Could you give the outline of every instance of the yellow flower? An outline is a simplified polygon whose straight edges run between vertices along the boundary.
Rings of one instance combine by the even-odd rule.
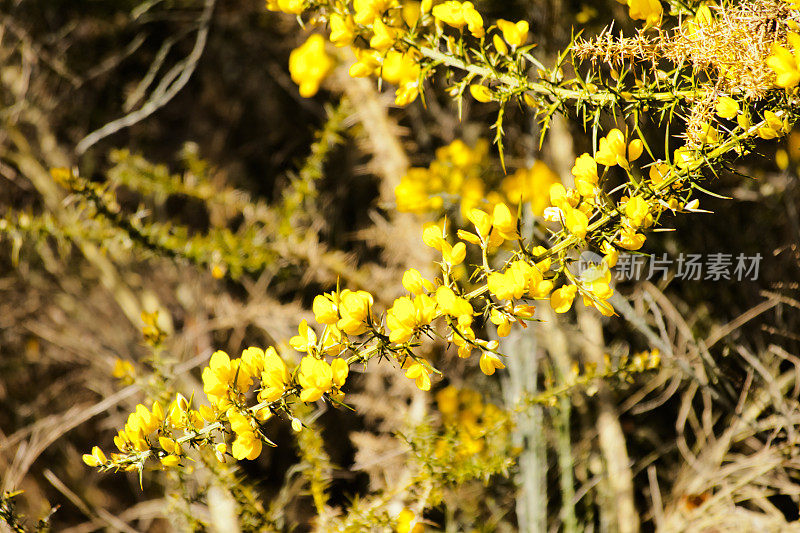
[[[625,136],[620,130],[615,128],[610,131],[606,137],[600,139],[599,144],[599,148],[595,156],[595,162],[608,166],[618,165],[626,169],[629,167],[628,162],[636,160],[641,156],[643,149],[643,143],[640,139],[635,140],[626,148]]]
[[[269,11],[279,11],[292,14],[301,14],[304,10],[304,0],[266,0],[266,6]]]
[[[450,0],[433,7],[432,13],[435,19],[458,29],[462,28],[466,25],[471,33],[476,37],[480,38],[484,35],[483,20],[481,16],[475,9],[471,2],[466,2],[462,3],[454,0]]]
[[[405,272],[402,278],[402,284],[411,294],[418,295],[434,290],[434,286],[433,283],[423,278],[419,271],[412,268]]]
[[[456,295],[452,289],[446,286],[441,286],[436,290],[435,299],[437,304],[442,311],[446,314],[456,318],[465,317],[471,317],[473,313],[472,305],[466,300]]]
[[[246,371],[250,376],[259,376],[263,370],[264,366],[264,359],[265,355],[263,350],[257,347],[248,347],[242,352],[241,359],[241,363]],[[184,397],[184,402],[186,401]]]
[[[367,50],[351,47],[351,48],[356,58],[356,62],[352,64],[349,70],[349,75],[355,78],[372,76],[381,65],[379,52],[372,50]]]
[[[419,83],[415,81],[413,82],[406,82],[396,89],[395,96],[395,105],[403,107],[413,102],[419,94]]]
[[[332,379],[334,384],[337,388],[341,388],[345,383],[347,377],[349,373],[349,368],[346,361],[340,358],[335,358],[331,364]]]
[[[204,391],[214,402],[214,397],[219,398],[227,395],[228,390],[234,388],[241,392],[246,392],[252,384],[252,379],[246,367],[239,359],[231,360],[225,352],[219,350],[213,353],[208,365],[202,372],[202,379],[204,387]]]
[[[534,215],[541,216],[549,204],[549,197],[548,192],[551,185],[559,181],[559,177],[541,160],[536,160],[530,169],[519,169],[513,174],[506,177],[500,186],[513,207],[522,202],[530,202],[531,210]]]
[[[625,214],[631,226],[635,228],[650,224],[647,222],[652,222],[652,217],[650,214],[650,208],[648,203],[640,194],[629,199],[625,205]]]
[[[629,7],[629,14],[632,19],[637,20],[645,20],[647,25],[651,25],[657,23],[660,19],[663,12],[663,8],[659,0],[627,0],[627,4]]]
[[[410,379],[414,379],[417,387],[421,390],[426,391],[430,390],[431,384],[429,373],[423,365],[410,358],[407,358],[403,366],[406,371],[405,376]]]
[[[773,139],[784,135],[789,129],[788,118],[780,119],[773,111],[766,111],[764,114],[764,118],[767,124],[764,126],[758,129],[758,135],[764,139]]]
[[[566,313],[571,307],[574,299],[577,293],[577,287],[574,285],[567,285],[555,290],[551,296],[551,306],[556,313]]]
[[[676,149],[673,155],[673,160],[675,164],[681,169],[686,169],[696,161],[696,159],[693,153],[689,148],[684,146]]]
[[[508,48],[502,37],[498,34],[494,34],[492,39],[495,49],[499,54],[504,56],[508,54]]]
[[[443,226],[431,223],[425,225],[423,229],[423,242],[428,246],[440,251],[444,242],[443,231]]]
[[[598,183],[599,179],[597,172],[597,164],[594,158],[589,153],[584,153],[576,159],[575,163],[571,171],[575,178],[575,186],[581,196],[589,196],[593,195]]]
[[[273,347],[269,347],[265,352],[264,361],[264,369],[261,374],[261,390],[258,395],[259,401],[273,402],[279,399],[287,389],[290,381],[290,377],[288,369]]]
[[[357,24],[366,25],[372,24],[375,18],[381,15],[389,8],[392,3],[392,0],[353,0],[354,13],[354,20]]]
[[[776,73],[775,85],[782,88],[789,89],[795,87],[800,81],[800,35],[791,31],[787,36],[788,42],[793,49],[794,53],[777,43],[772,44],[772,53],[767,59],[767,65]]]
[[[667,176],[669,174],[670,168],[668,165],[660,161],[658,161],[650,167],[649,172],[649,177],[653,185],[659,185]]]
[[[360,335],[368,330],[368,322],[371,317],[371,308],[374,302],[372,295],[365,291],[355,291],[343,290],[340,296],[339,312],[341,317],[336,326],[343,332],[349,335]]]
[[[444,240],[441,244],[441,249],[444,262],[451,266],[456,266],[462,263],[466,256],[466,247],[463,242],[459,242],[452,246]]]
[[[105,465],[108,461],[104,453],[97,445],[92,448],[91,454],[83,454],[82,459],[84,463],[91,467],[96,467],[101,465]]]
[[[512,321],[507,314],[496,309],[492,309],[490,316],[490,320],[497,328],[497,335],[500,337],[504,337],[509,334],[512,326]]]
[[[397,527],[396,529],[397,533],[424,533],[424,525],[418,521],[414,512],[409,509],[404,508],[397,517]]]
[[[485,103],[492,101],[494,96],[492,92],[488,87],[478,84],[471,84],[470,87],[470,93],[476,100],[480,102]]]
[[[490,292],[500,299],[520,299],[529,289],[535,268],[524,261],[518,260],[511,263],[504,273],[494,272],[490,274],[487,280],[487,285]]]
[[[619,252],[612,244],[605,240],[601,246],[601,251],[604,255],[604,259],[609,268],[613,268],[617,264],[619,256]]]
[[[354,37],[354,22],[351,16],[349,15],[345,17],[337,13],[333,13],[330,18],[330,35],[329,39],[335,46],[340,47],[346,46],[352,44]]]
[[[300,369],[297,379],[302,389],[300,396],[300,400],[304,402],[313,402],[318,400],[326,393],[330,391],[333,385],[333,375],[331,367],[326,361],[312,356],[306,356],[301,360]]]
[[[338,296],[334,293],[327,293],[329,294],[317,295],[313,301],[312,308],[316,321],[322,324],[331,325],[336,323],[339,319],[337,302],[338,304]]]
[[[497,24],[498,28],[502,31],[505,41],[512,46],[512,49],[522,45],[526,42],[528,36],[529,26],[528,21],[520,21],[516,23],[501,19],[498,19]]]
[[[579,209],[575,209],[567,206],[564,210],[564,225],[568,231],[580,239],[584,238],[588,230],[589,220],[587,215]]]
[[[393,305],[389,310],[387,314],[387,326],[390,330],[390,342],[403,343],[408,341],[419,327],[430,324],[435,317],[436,307],[436,303],[434,299],[424,294],[416,297],[413,301],[408,297],[402,297],[395,300]]]
[[[739,104],[733,99],[729,97],[721,97],[717,102],[715,108],[718,115],[723,118],[727,119],[731,119],[737,115],[739,111]]]
[[[503,369],[506,367],[499,358],[499,357],[492,353],[488,352],[483,352],[480,358],[479,363],[480,368],[482,372],[486,375],[493,375],[496,369]]]
[[[308,326],[306,319],[303,319],[299,325],[298,330],[299,334],[291,338],[289,342],[292,347],[298,351],[305,352],[312,354],[316,349],[317,337],[315,331]]]
[[[493,208],[492,225],[502,238],[509,240],[518,238],[517,227],[517,219],[516,214],[512,213],[508,206],[503,203],[499,203]]]
[[[262,443],[260,439],[255,433],[254,431],[245,431],[247,432],[238,433],[232,445],[231,450],[232,456],[238,460],[246,459],[251,460],[257,459],[262,450]]]
[[[115,378],[120,379],[133,377],[135,375],[135,371],[133,365],[130,361],[124,360],[117,358],[115,361],[114,366],[112,370],[112,376]]]
[[[387,50],[393,46],[395,39],[395,31],[388,27],[380,18],[375,18],[373,25],[373,35],[370,41],[370,47],[374,49],[382,52]]]
[[[635,229],[629,228],[623,228],[616,244],[621,247],[628,250],[637,250],[641,248],[647,238],[642,234],[636,233]]]
[[[395,50],[388,50],[381,66],[381,77],[388,82],[397,85],[406,84],[410,82],[417,82],[420,74],[420,68],[416,58],[411,52],[402,53]]]
[[[289,68],[292,80],[299,85],[300,95],[307,98],[316,94],[321,83],[333,69],[335,61],[325,52],[325,40],[320,34],[312,34],[304,44],[291,52],[289,59]]]

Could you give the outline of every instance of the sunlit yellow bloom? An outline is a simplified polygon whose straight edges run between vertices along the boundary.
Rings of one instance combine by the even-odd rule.
[[[428,246],[440,251],[444,240],[442,227],[436,224],[428,224],[424,226],[423,233],[423,242]]]
[[[556,313],[566,313],[571,307],[574,299],[577,293],[577,287],[573,285],[567,285],[555,290],[551,296],[551,306]]]
[[[304,402],[313,402],[318,400],[326,393],[330,391],[333,385],[333,376],[331,366],[325,361],[312,356],[306,356],[301,360],[300,369],[296,379],[302,388],[300,395],[300,400]]]
[[[414,512],[409,509],[404,508],[397,517],[397,533],[424,533],[424,525],[420,523]]]
[[[372,24],[375,18],[380,16],[389,8],[392,3],[392,0],[353,0],[354,13],[354,20],[357,24],[366,25]]]
[[[432,291],[434,287],[433,283],[423,278],[419,271],[412,268],[405,272],[402,278],[402,284],[411,294],[418,295]]]
[[[446,286],[440,286],[437,290],[435,296],[436,303],[445,314],[458,318],[463,316],[467,317],[471,317],[473,313],[472,305],[467,300],[456,295],[452,289]]]
[[[335,46],[340,47],[346,46],[352,44],[354,37],[354,22],[350,14],[346,17],[334,12],[330,18],[330,35],[329,39]]]
[[[517,220],[516,213],[512,213],[508,206],[503,203],[500,203],[494,206],[492,217],[492,225],[502,238],[510,240],[518,238],[517,227]]]
[[[660,161],[658,161],[649,168],[649,177],[653,185],[659,185],[666,177],[670,171],[670,166]]]
[[[341,318],[337,323],[337,327],[343,332],[349,335],[360,335],[368,330],[368,322],[371,317],[371,310],[374,300],[371,294],[365,291],[354,291],[345,290],[341,292],[340,298],[339,311]]]
[[[356,58],[356,62],[351,65],[349,69],[349,75],[355,78],[372,76],[377,71],[381,64],[379,52],[372,50],[366,50],[354,47],[350,47]]]
[[[779,87],[789,89],[795,87],[800,81],[800,35],[791,31],[787,36],[788,43],[794,51],[793,53],[783,46],[777,43],[772,44],[772,53],[767,59],[767,65],[776,73],[775,85]]]
[[[585,213],[578,209],[567,207],[564,211],[564,225],[568,231],[580,239],[584,238],[588,230],[589,220]]]
[[[739,104],[733,99],[729,97],[721,97],[717,102],[715,108],[718,115],[723,118],[728,119],[732,119],[738,114],[739,110]]]
[[[92,449],[91,454],[83,454],[82,459],[84,463],[91,467],[95,467],[106,464],[108,461],[106,456],[102,450],[98,446],[94,446]]]
[[[641,248],[647,238],[643,234],[637,233],[633,228],[623,228],[616,244],[621,247],[628,250],[637,250]]]
[[[589,153],[584,153],[576,159],[575,163],[571,171],[575,178],[575,186],[581,196],[589,196],[593,195],[598,183],[599,179],[597,172],[597,164],[594,158]]]
[[[441,249],[444,262],[452,266],[456,266],[462,263],[466,256],[466,247],[463,242],[459,242],[452,246],[444,240],[441,244]]]
[[[433,7],[432,13],[435,19],[458,29],[462,28],[466,25],[471,33],[476,37],[480,38],[484,35],[483,20],[471,2],[459,2],[455,0],[450,0]]]
[[[239,358],[232,361],[226,353],[218,350],[212,354],[208,367],[203,370],[202,377],[204,388],[204,392],[211,397],[222,397],[227,395],[228,390],[235,388],[241,392],[246,392],[252,384],[252,380],[247,368]]]
[[[407,296],[396,299],[387,314],[387,326],[390,330],[390,342],[403,343],[408,341],[419,327],[430,324],[435,317],[436,309],[435,299],[423,294],[413,300]]]
[[[246,432],[238,433],[231,447],[231,454],[238,460],[246,459],[251,460],[257,459],[262,450],[262,443],[260,439],[255,433],[254,431],[248,431]]]
[[[396,85],[400,85],[409,82],[417,82],[420,72],[420,68],[415,56],[411,52],[402,53],[395,50],[388,50],[381,66],[381,77],[388,82]]]
[[[326,324],[331,325],[336,323],[339,319],[337,301],[338,303],[338,296],[334,293],[327,293],[329,294],[318,295],[314,298],[312,306],[316,321],[322,324]]]
[[[499,357],[492,353],[488,352],[483,352],[480,358],[479,363],[480,368],[483,373],[487,375],[493,375],[496,369],[503,369],[506,367],[499,358]]]
[[[495,33],[492,38],[495,49],[499,54],[504,56],[508,54],[508,47],[501,36]]]
[[[528,36],[529,26],[528,22],[523,20],[516,23],[501,19],[498,19],[497,24],[498,28],[502,31],[505,41],[514,48],[523,45],[526,41]]]
[[[659,0],[627,0],[627,4],[629,8],[629,14],[632,19],[637,20],[645,20],[647,25],[651,25],[657,23],[660,19],[663,13],[663,8]]]
[[[637,159],[641,156],[643,149],[643,142],[638,139],[631,142],[630,146],[626,146],[625,136],[620,130],[615,128],[610,131],[605,137],[600,139],[599,144],[599,148],[595,156],[595,162],[608,166],[618,165],[627,169],[629,166],[629,161],[633,161]]]
[[[292,80],[299,85],[300,94],[304,97],[310,97],[317,93],[321,83],[334,68],[334,59],[325,52],[325,40],[320,34],[312,34],[304,44],[291,52],[289,59],[289,68]]]
[[[425,391],[430,390],[431,384],[429,373],[423,365],[410,358],[407,358],[403,367],[406,371],[405,376],[410,379],[414,379],[417,387],[421,390]]]
[[[385,51],[392,47],[396,38],[395,31],[388,27],[380,18],[375,18],[373,25],[373,35],[370,41],[370,47],[381,52]]]
[[[292,347],[298,351],[305,352],[311,354],[316,350],[317,337],[315,332],[308,325],[305,319],[300,322],[298,329],[299,334],[291,338],[289,342]]]
[[[266,6],[269,11],[279,11],[292,14],[301,14],[304,10],[304,0],[266,0]]]
[[[469,89],[471,94],[475,100],[485,103],[489,102],[493,100],[494,96],[491,90],[487,87],[483,85],[477,84],[472,84]]]
[[[788,118],[781,119],[773,111],[765,111],[764,116],[766,123],[766,125],[758,129],[758,135],[764,139],[772,139],[782,136],[789,131],[790,125],[789,127]]]
[[[265,401],[272,402],[278,400],[284,393],[288,387],[290,379],[288,369],[273,347],[269,347],[265,353],[264,361],[265,359],[264,369],[261,375],[261,390],[258,395],[259,401]]]
[[[649,205],[642,195],[637,195],[628,200],[625,205],[625,214],[632,227],[636,228],[641,227],[652,221],[652,216],[650,216],[650,209]]]
[[[549,186],[559,181],[559,177],[541,160],[537,160],[529,169],[522,168],[505,178],[501,184],[502,189],[513,207],[522,202],[530,202],[531,212],[539,217],[549,205]]]
[[[612,244],[605,240],[601,246],[601,251],[604,255],[604,259],[609,268],[613,268],[617,263],[619,256],[619,252]]]

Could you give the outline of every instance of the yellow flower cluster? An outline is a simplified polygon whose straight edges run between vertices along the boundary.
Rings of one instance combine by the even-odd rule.
[[[532,213],[540,216],[548,205],[547,192],[550,186],[559,181],[558,176],[543,162],[538,160],[529,168],[522,168],[502,179],[497,190],[486,186],[492,182],[488,178],[491,174],[488,156],[488,142],[482,138],[472,148],[460,139],[437,150],[435,159],[428,168],[411,168],[394,189],[398,211],[422,214],[442,210],[459,202],[461,216],[465,218],[472,209],[478,207],[491,207],[503,201],[515,206],[521,203],[530,203]]]
[[[270,442],[260,430],[260,425],[271,417],[274,412],[281,412],[292,421],[293,428],[299,431],[302,427],[297,419],[292,417],[284,400],[287,395],[294,394],[303,402],[314,402],[326,395],[332,399],[340,400],[344,395],[341,389],[348,375],[349,367],[347,361],[338,357],[330,365],[321,357],[325,350],[317,341],[316,336],[304,321],[300,326],[298,335],[291,339],[291,345],[309,354],[301,360],[298,372],[293,375],[273,347],[264,350],[256,347],[245,348],[240,357],[233,359],[223,351],[214,352],[202,374],[203,389],[210,405],[201,405],[198,410],[190,409],[188,401],[179,393],[166,412],[157,401],[150,410],[140,404],[129,417],[127,423],[114,440],[121,453],[111,455],[110,461],[94,451],[84,456],[84,460],[88,465],[110,468],[138,469],[149,455],[155,454],[165,466],[178,465],[183,454],[181,443],[201,439],[213,442],[210,432],[219,431],[226,435],[225,422],[230,426],[230,434],[235,438],[229,451],[235,459],[255,459],[261,454],[263,442]],[[217,456],[224,461],[227,446],[224,441],[217,443]],[[251,390],[259,403],[254,405],[247,404]],[[181,436],[172,433],[179,430],[184,431]]]
[[[511,425],[508,415],[492,403],[484,403],[479,392],[466,388],[460,389],[453,386],[449,386],[436,393],[436,400],[447,438],[440,439],[436,444],[436,455],[441,458],[453,453],[460,460],[483,453],[493,453],[487,442],[492,439],[498,442],[508,441]]]
[[[459,199],[463,214],[480,203],[486,197],[485,182],[483,175],[488,166],[488,142],[481,140],[471,147],[461,140],[457,140],[436,150],[435,159],[428,168],[411,168],[404,176],[394,190],[398,210],[404,212],[425,213],[442,209],[447,199],[451,205],[454,199]]]
[[[188,401],[179,393],[166,412],[159,402],[154,402],[150,410],[140,403],[129,416],[125,425],[113,439],[120,453],[111,453],[109,459],[100,448],[95,446],[90,454],[83,454],[83,460],[88,466],[112,467],[132,470],[141,469],[141,460],[153,452],[158,457],[163,465],[169,467],[179,464],[184,453],[181,444],[172,432],[178,429],[194,430],[198,427],[202,427],[204,423],[200,412],[189,409]]]

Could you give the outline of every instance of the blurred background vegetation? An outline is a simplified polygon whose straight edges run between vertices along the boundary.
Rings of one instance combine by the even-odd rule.
[[[396,212],[393,190],[410,166],[428,166],[436,149],[462,137],[469,145],[490,135],[491,114],[479,105],[466,105],[462,121],[449,97],[430,90],[426,102],[399,109],[369,81],[349,78],[340,66],[314,99],[302,99],[287,72],[288,54],[306,38],[293,17],[267,12],[261,0],[104,0],[2,0],[0,9],[0,492],[25,491],[3,501],[0,517],[32,527],[45,518],[56,531],[229,529],[298,531],[369,530],[370,515],[412,508],[433,530],[462,531],[700,531],[789,530],[798,516],[798,393],[800,389],[800,196],[795,175],[800,157],[798,136],[789,136],[779,167],[773,147],[712,180],[711,189],[733,200],[709,198],[702,205],[716,214],[676,217],[673,231],[648,240],[648,253],[759,253],[764,257],[758,281],[657,281],[618,284],[625,321],[580,313],[533,326],[520,342],[541,361],[537,374],[521,378],[534,383],[612,351],[628,353],[660,347],[665,361],[661,371],[570,393],[550,407],[530,412],[497,438],[466,439],[448,424],[473,408],[478,425],[515,405],[507,378],[487,378],[438,345],[430,348],[448,378],[425,395],[393,368],[375,363],[347,384],[355,413],[329,408],[317,418],[311,436],[297,438],[284,424],[271,426],[276,444],[255,461],[212,468],[199,463],[194,474],[149,474],[141,490],[136,475],[96,473],[79,459],[94,443],[108,446],[133,405],[167,387],[192,393],[211,350],[286,344],[317,292],[341,286],[371,289],[384,309],[402,290],[399,280],[407,267],[424,268],[432,260],[419,238],[423,218]],[[628,32],[626,8],[615,1],[499,0],[476,3],[486,18],[529,19],[538,57],[546,62],[569,42],[573,26],[595,34],[613,19]],[[562,178],[591,141],[575,123],[558,120],[540,151],[537,124],[522,110],[508,111],[506,162],[512,172],[541,158]],[[70,194],[49,176],[52,167],[78,167],[90,195]],[[167,340],[157,354],[143,341],[141,313],[156,311]],[[440,442],[455,451],[467,446],[459,464],[427,464]],[[496,152],[491,148],[486,180],[502,176]],[[135,375],[121,373],[118,359],[132,363]],[[415,510],[423,495],[438,503]],[[453,390],[463,391],[454,410]],[[664,132],[651,123],[654,140]]]

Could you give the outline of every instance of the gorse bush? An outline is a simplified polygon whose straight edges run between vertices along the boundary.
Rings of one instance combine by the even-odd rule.
[[[455,519],[469,504],[453,502],[453,491],[474,482],[501,484],[530,454],[518,437],[542,407],[567,415],[555,419],[559,460],[570,453],[569,401],[575,395],[602,395],[660,371],[664,364],[683,368],[671,349],[615,291],[611,272],[623,254],[643,254],[651,235],[707,210],[720,174],[739,171],[751,155],[762,153],[791,131],[797,119],[800,76],[800,3],[792,0],[687,1],[619,0],[635,26],[629,37],[608,28],[593,36],[578,33],[564,49],[540,54],[528,21],[490,20],[473,2],[392,0],[267,0],[266,9],[296,16],[304,42],[288,56],[288,72],[304,99],[351,82],[336,73],[369,79],[400,108],[448,104],[461,121],[467,107],[488,118],[477,133],[436,148],[433,159],[407,169],[394,185],[395,203],[384,210],[421,226],[416,242],[434,262],[415,265],[393,279],[372,282],[368,269],[353,266],[345,253],[327,247],[305,229],[315,225],[329,154],[345,140],[350,113],[366,104],[349,98],[330,108],[305,163],[277,201],[268,202],[211,179],[213,168],[188,144],[181,155],[184,173],[178,175],[127,150],[113,151],[103,180],[90,178],[78,167],[53,167],[50,178],[69,194],[62,219],[21,210],[1,222],[16,256],[31,237],[65,246],[79,239],[101,245],[114,258],[135,252],[191,264],[232,285],[272,272],[276,294],[286,295],[302,286],[296,274],[311,264],[319,267],[312,286],[323,289],[304,301],[309,308],[286,343],[255,345],[230,353],[215,349],[200,375],[201,385],[192,395],[174,379],[180,365],[165,348],[172,330],[158,313],[142,313],[143,333],[149,355],[146,373],[125,356],[116,361],[112,374],[124,384],[135,384],[147,393],[113,439],[116,451],[94,445],[82,461],[103,470],[135,472],[143,488],[159,468],[180,487],[193,475],[210,476],[231,490],[239,526],[250,530],[292,528],[280,511],[282,491],[269,510],[231,464],[259,459],[266,447],[280,446],[287,427],[293,433],[320,531],[394,530],[408,532],[442,525],[478,523],[475,517]],[[399,432],[414,467],[396,484],[408,498],[398,504],[390,490],[374,493],[332,510],[333,461],[317,418],[333,407],[344,417],[372,416],[362,397],[369,375],[390,368],[435,398],[439,419],[418,419]],[[597,314],[648,331],[646,349],[596,346],[597,353],[581,363],[563,359],[528,373],[515,360],[533,357],[518,341],[533,328],[546,328],[574,308],[587,339]],[[541,160],[524,164],[511,121],[526,121],[541,148],[554,130],[564,130],[564,117],[587,133],[586,151],[571,160],[571,176],[562,176]],[[568,531],[580,530],[571,463],[559,463],[559,523]],[[166,217],[165,202],[177,195],[202,205],[208,220],[198,226]],[[512,380],[530,383],[511,401],[494,403],[477,382],[499,374],[507,391]],[[685,371],[704,387],[718,379],[711,362]],[[538,530],[542,517],[517,518],[516,526]],[[444,354],[453,352],[468,365],[458,370]],[[617,523],[604,530],[635,531],[639,526]],[[480,370],[466,379],[452,377],[470,366]],[[778,166],[789,167],[789,155],[779,152]],[[650,517],[660,526],[671,527],[663,516]],[[503,529],[495,521],[475,530]],[[713,496],[700,491],[698,508]],[[707,422],[681,412],[698,426]],[[394,397],[373,399],[391,406]],[[586,511],[586,528],[596,520]],[[648,470],[652,490],[658,478]]]

